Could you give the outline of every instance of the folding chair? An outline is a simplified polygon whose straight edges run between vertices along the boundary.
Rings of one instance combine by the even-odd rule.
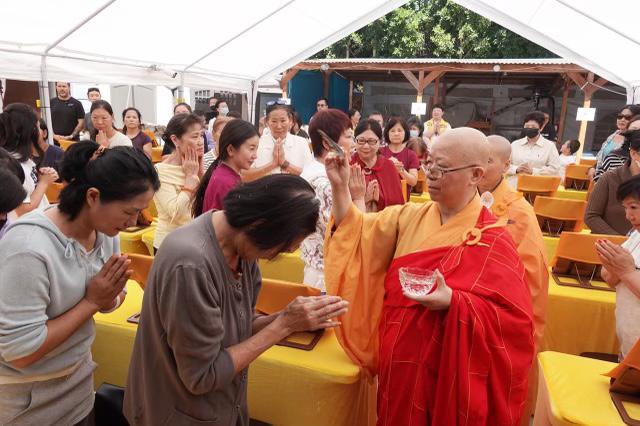
[[[61,192],[64,187],[64,184],[55,182],[52,183],[48,185],[46,192],[46,196],[49,202],[52,204],[58,203],[59,197]]]
[[[75,141],[71,140],[66,140],[60,139],[58,141],[62,150],[65,151],[67,151],[71,145],[75,143]]]
[[[592,167],[588,165],[579,164],[581,165],[571,164],[566,166],[564,189],[587,190],[591,181],[588,175],[588,171]]]
[[[583,225],[584,215],[587,203],[586,201],[540,196],[536,196],[533,207],[543,234],[555,237],[559,236],[564,231],[581,232]]]
[[[159,146],[157,147],[152,147],[152,161],[154,164],[162,161],[162,155],[163,147]]]
[[[540,195],[545,196],[551,196],[556,192],[561,181],[560,176],[538,176],[523,174],[519,174],[517,182],[517,190],[521,192],[529,203],[533,204],[536,196]]]
[[[580,165],[583,165],[591,167],[595,167],[597,160],[596,158],[581,158],[579,162]]]
[[[144,291],[148,277],[154,258],[151,256],[133,253],[127,253],[128,257],[131,261],[130,268],[134,271],[130,279],[135,280]]]
[[[563,232],[560,237],[555,256],[552,262],[552,275],[557,285],[607,291],[616,291],[607,285],[602,283],[594,285],[594,281],[602,281],[601,272],[602,264],[597,254],[595,244],[598,239],[607,239],[615,244],[622,244],[627,238],[623,236],[606,235],[596,234],[587,234],[576,232]]]

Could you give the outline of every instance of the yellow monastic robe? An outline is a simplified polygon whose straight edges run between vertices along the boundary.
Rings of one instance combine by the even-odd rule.
[[[351,303],[349,313],[341,318],[342,326],[337,329],[337,335],[343,347],[351,358],[360,360],[370,370],[378,364],[378,335],[377,330],[385,292],[384,283],[387,269],[394,258],[418,251],[461,244],[464,232],[475,226],[482,206],[478,195],[453,218],[442,226],[438,205],[433,202],[407,204],[389,207],[378,213],[363,214],[354,205],[333,234],[328,232],[325,244],[325,282],[328,294],[337,294]],[[343,329],[357,330],[361,340],[345,339]],[[331,230],[334,226],[331,222],[327,229]],[[357,300],[368,303],[352,303]]]
[[[515,243],[525,269],[526,281],[530,291],[533,308],[536,346],[539,350],[543,337],[547,300],[549,275],[544,240],[533,207],[524,199],[523,195],[510,187],[507,181],[504,179],[492,193],[494,200],[490,211],[500,219],[507,217],[509,221],[507,228]]]

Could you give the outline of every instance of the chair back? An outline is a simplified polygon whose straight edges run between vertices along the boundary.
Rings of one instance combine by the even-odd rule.
[[[580,158],[579,164],[591,167],[595,167],[597,160],[596,158]]]
[[[418,167],[418,179],[416,185],[413,187],[412,192],[414,193],[421,194],[427,191],[427,184],[426,175],[422,167]]]
[[[269,279],[262,279],[262,287],[259,294],[256,305],[256,310],[266,314],[272,314],[280,311],[286,307],[289,303],[299,296],[307,297],[310,296],[317,296],[321,293],[319,289],[296,283],[285,281]]]
[[[152,143],[152,147],[158,147],[159,145],[157,138],[155,134],[152,130],[148,129],[143,130],[143,132],[151,139]]]
[[[517,190],[523,194],[525,198],[533,205],[536,196],[540,195],[547,196],[551,196],[556,192],[561,181],[560,176],[539,176],[535,175],[519,174],[517,182]]]
[[[152,161],[154,164],[162,161],[162,155],[163,147],[159,146],[155,147],[152,147]]]
[[[404,202],[406,203],[407,202],[409,197],[407,184],[406,180],[403,179],[400,181],[402,193]]]
[[[541,229],[544,234],[552,236],[559,236],[560,232],[567,231],[578,232],[582,230],[583,226],[584,215],[587,203],[586,201],[542,196],[536,196],[533,206]]]
[[[571,164],[567,165],[565,175],[565,181],[564,185],[566,189],[587,190],[591,181],[588,175],[589,170],[592,166],[580,164]]]
[[[76,142],[72,140],[67,140],[59,139],[58,141],[60,145],[60,147],[63,151],[67,151],[70,146]]]
[[[46,196],[49,202],[52,204],[58,203],[59,199],[60,193],[64,187],[64,184],[56,182],[54,182],[48,185],[46,192]]]
[[[133,272],[131,279],[137,282],[144,291],[146,284],[149,273],[153,263],[153,257],[151,256],[134,253],[128,253],[127,256],[131,261],[130,268]]]

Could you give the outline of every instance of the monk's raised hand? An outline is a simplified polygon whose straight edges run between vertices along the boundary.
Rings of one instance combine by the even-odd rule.
[[[363,172],[358,164],[356,164],[351,166],[349,184],[349,188],[352,200],[364,200],[365,198],[366,184]]]
[[[444,278],[438,269],[435,271],[436,279],[436,289],[431,293],[427,295],[414,295],[403,290],[404,296],[415,301],[420,303],[430,310],[441,310],[448,309],[451,303],[452,295],[452,290],[447,286]]]
[[[333,187],[343,188],[348,191],[350,172],[350,166],[346,157],[337,155],[333,152],[329,152],[325,159],[325,167],[328,178]]]

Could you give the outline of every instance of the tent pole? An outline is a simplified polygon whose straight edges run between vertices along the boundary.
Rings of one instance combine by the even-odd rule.
[[[181,103],[184,102],[184,72],[181,72],[180,77],[180,85],[178,91],[178,96],[177,103]]]
[[[54,135],[50,106],[50,100],[49,85],[47,73],[46,55],[41,57],[41,89],[42,95],[41,112],[42,112],[47,125],[48,130],[48,134],[47,141],[49,145],[53,145],[53,133]]]

